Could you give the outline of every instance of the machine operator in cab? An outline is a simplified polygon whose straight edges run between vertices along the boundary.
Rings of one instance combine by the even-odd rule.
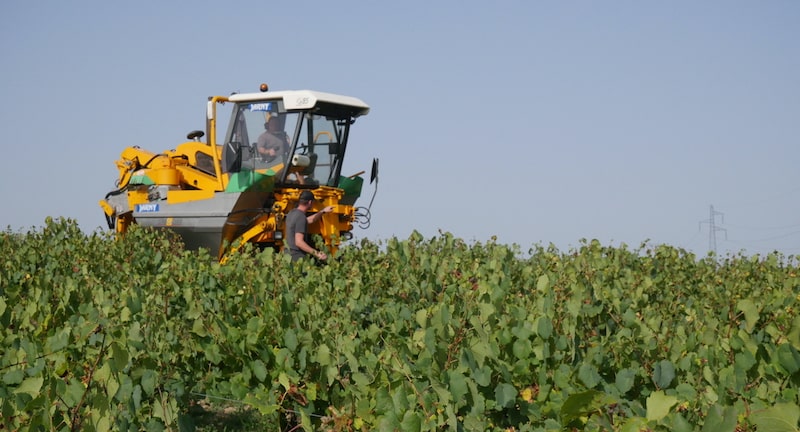
[[[272,161],[288,152],[289,148],[289,138],[284,129],[286,117],[276,113],[270,113],[264,125],[266,130],[258,137],[257,144],[257,150],[262,159],[268,162]]]

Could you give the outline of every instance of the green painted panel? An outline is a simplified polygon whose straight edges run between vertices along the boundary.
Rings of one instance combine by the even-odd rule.
[[[228,185],[225,191],[231,193],[248,191],[269,192],[273,190],[275,172],[269,169],[264,173],[260,173],[256,171],[248,170],[242,170],[242,171],[230,174]]]
[[[352,205],[360,196],[363,184],[363,178],[359,176],[353,178],[341,176],[339,182],[339,187],[344,190],[344,195],[341,201],[342,204]]]
[[[146,175],[135,175],[130,178],[129,184],[154,185],[156,183]]]

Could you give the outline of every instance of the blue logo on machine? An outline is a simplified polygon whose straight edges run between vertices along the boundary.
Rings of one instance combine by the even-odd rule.
[[[262,111],[266,112],[275,111],[273,108],[273,103],[271,102],[267,102],[265,103],[253,103],[249,105],[250,112],[251,111]]]
[[[158,212],[159,210],[159,204],[137,204],[135,207],[135,212],[139,213],[152,212]]]

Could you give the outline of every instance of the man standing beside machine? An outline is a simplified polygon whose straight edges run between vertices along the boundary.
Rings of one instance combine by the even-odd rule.
[[[308,224],[313,223],[320,219],[324,213],[329,213],[333,211],[334,206],[328,206],[310,216],[306,216],[307,211],[311,208],[314,198],[312,191],[304,190],[300,195],[297,207],[289,212],[286,218],[286,237],[287,247],[286,249],[291,256],[293,262],[298,260],[308,254],[321,261],[327,260],[327,256],[324,252],[316,250],[306,242],[306,236]]]

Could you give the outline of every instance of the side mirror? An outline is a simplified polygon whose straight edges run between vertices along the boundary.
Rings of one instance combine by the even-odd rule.
[[[377,180],[378,178],[378,170],[379,160],[376,158],[374,158],[372,163],[370,180],[370,184]]]
[[[331,155],[335,155],[339,154],[340,148],[340,144],[337,142],[331,142],[327,144],[329,148],[327,152]]]

